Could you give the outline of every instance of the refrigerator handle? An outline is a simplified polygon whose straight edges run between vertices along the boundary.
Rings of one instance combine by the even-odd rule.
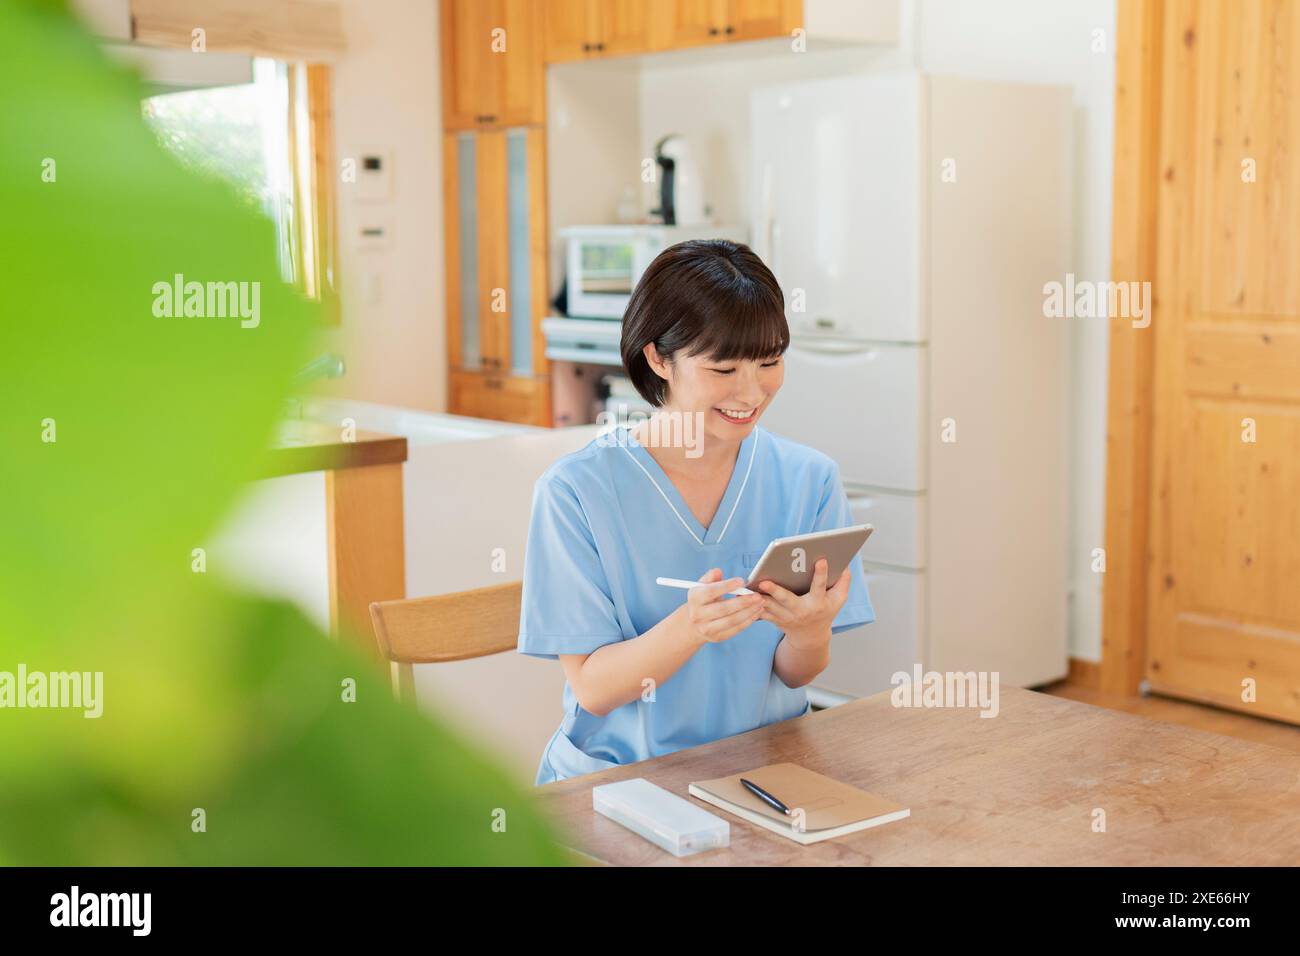
[[[762,181],[759,187],[759,215],[758,220],[762,225],[762,231],[755,238],[764,245],[753,251],[758,252],[758,258],[766,261],[768,268],[772,268],[772,208],[772,163],[764,163]],[[772,273],[776,274],[776,269],[772,269]]]
[[[769,243],[771,266],[771,270],[779,285],[780,279],[778,256],[778,251],[781,234],[780,225],[773,217],[769,223]]]
[[[796,340],[792,339],[791,348],[810,354],[864,356],[866,361],[875,361],[881,353],[880,348],[874,345],[855,340],[821,339],[814,337],[800,337]]]

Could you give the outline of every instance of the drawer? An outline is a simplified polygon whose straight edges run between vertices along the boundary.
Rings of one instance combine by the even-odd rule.
[[[867,565],[884,564],[911,569],[924,569],[926,565],[927,525],[927,499],[923,496],[912,496],[859,492],[850,489],[847,494],[854,524],[870,523],[875,528],[860,554]]]
[[[858,697],[871,695],[892,688],[891,677],[899,670],[911,674],[916,663],[924,665],[923,654],[925,627],[925,593],[927,580],[925,572],[889,572],[867,569],[865,579],[876,617],[875,622],[834,635],[831,642],[831,660],[826,670],[813,681],[816,686],[837,693]]]
[[[795,339],[785,354],[785,382],[763,416],[763,422],[770,430],[824,452],[838,463],[844,483],[919,492],[925,489],[925,456],[927,445],[922,439],[927,404],[928,346],[870,344],[849,340]]]

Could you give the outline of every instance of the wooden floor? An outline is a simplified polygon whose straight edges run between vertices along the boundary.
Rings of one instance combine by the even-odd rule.
[[[1209,706],[1156,695],[1127,697],[1108,695],[1066,680],[1040,688],[1042,692],[1142,716],[1155,720],[1178,724],[1223,735],[1236,737],[1300,753],[1300,727],[1285,723],[1251,716]]]

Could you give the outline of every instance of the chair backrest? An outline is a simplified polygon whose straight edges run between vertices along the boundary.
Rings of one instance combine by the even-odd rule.
[[[413,665],[417,663],[440,663],[476,658],[515,649],[517,645],[521,605],[522,582],[517,581],[436,596],[371,603],[370,612],[381,655],[393,665],[394,690],[399,699],[414,700]]]

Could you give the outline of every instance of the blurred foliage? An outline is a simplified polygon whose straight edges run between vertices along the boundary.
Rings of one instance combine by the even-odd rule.
[[[319,632],[290,606],[231,595],[214,574],[193,573],[190,563],[263,455],[292,373],[313,353],[313,312],[277,279],[272,224],[248,211],[229,187],[191,173],[160,148],[141,117],[139,79],[107,63],[95,44],[56,4],[0,3],[0,220],[6,252],[0,259],[0,391],[0,671],[103,671],[105,711],[96,720],[75,709],[0,709],[0,864],[545,864],[567,862],[526,792],[441,727],[394,702],[384,673]],[[188,280],[261,282],[261,325],[243,329],[237,318],[155,318],[152,285],[180,273]],[[206,810],[207,832],[191,832],[194,808]],[[357,681],[357,703],[342,701],[343,680]],[[496,811],[505,812],[505,833],[491,827]],[[53,419],[56,441],[42,441]]]

